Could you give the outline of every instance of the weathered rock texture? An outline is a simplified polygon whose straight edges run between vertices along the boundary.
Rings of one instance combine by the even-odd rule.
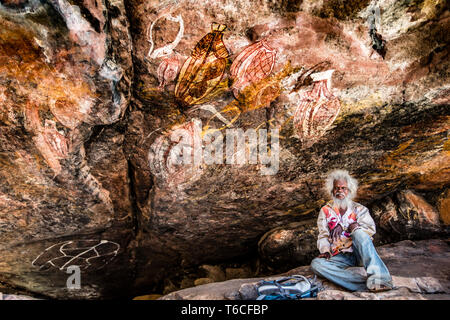
[[[221,262],[256,253],[258,240],[269,230],[294,222],[313,222],[325,199],[321,182],[331,168],[346,168],[361,181],[358,201],[366,205],[401,190],[416,190],[434,208],[426,209],[427,218],[448,225],[449,145],[449,9],[446,1],[377,1],[381,14],[374,24],[369,24],[372,1],[305,1],[195,0],[161,1],[111,0],[0,0],[0,283],[57,298],[95,298],[132,294],[143,288],[154,288],[176,270]],[[269,167],[260,155],[253,163],[228,164],[219,155],[216,163],[208,163],[197,157],[187,164],[178,164],[173,156],[176,143],[172,138],[181,128],[186,135],[185,150],[211,149],[218,142],[198,139],[214,132],[226,139],[232,136],[229,129],[268,129],[271,156],[280,158]],[[411,232],[409,204],[401,205],[396,217],[387,216],[385,204],[379,203],[381,220],[401,234]],[[71,263],[82,266],[82,290],[66,290],[67,268]],[[385,42],[385,58],[372,48],[371,25]],[[405,198],[391,199],[413,204],[418,198]],[[259,153],[267,151],[259,139]],[[251,149],[257,144],[249,142],[246,148]]]
[[[377,231],[373,238],[375,246],[407,239],[415,240],[440,237],[444,237],[449,230],[440,222],[439,212],[418,194],[410,190],[406,190],[394,193],[372,204],[369,209],[377,227]],[[266,233],[259,241],[258,248],[261,259],[270,270],[288,270],[297,266],[308,264],[318,253],[316,243],[318,230],[315,224],[317,220],[296,222],[275,228]]]
[[[432,239],[432,240],[411,241],[407,240],[377,248],[380,256],[386,264],[393,278],[394,289],[386,292],[374,293],[368,291],[350,292],[336,285],[325,279],[318,277],[317,283],[321,289],[317,297],[310,299],[327,300],[421,300],[450,299],[449,269],[448,260],[450,256],[448,241]],[[312,279],[314,275],[308,266],[296,268],[279,275],[263,278],[239,279],[203,285],[174,292],[159,298],[163,300],[254,300],[259,296],[255,287],[260,280],[273,280],[289,275],[300,274]],[[364,269],[359,267],[353,269],[365,275]]]
[[[118,123],[129,105],[133,70],[128,22],[123,2],[105,2],[89,1],[72,3],[62,0],[44,2],[31,0],[27,1],[3,1],[0,10],[0,37],[1,165],[0,174],[2,178],[0,193],[1,223],[1,281],[21,288],[51,296],[100,297],[103,290],[116,286],[111,280],[110,271],[96,273],[92,270],[102,265],[93,264],[91,269],[87,259],[95,255],[93,251],[67,265],[69,258],[58,259],[54,266],[48,264],[41,270],[45,261],[34,261],[47,247],[64,245],[68,241],[74,241],[67,249],[91,247],[103,240],[114,241],[121,249],[119,259],[124,259],[122,264],[117,264],[114,272],[124,270],[120,280],[126,286],[130,259],[126,250],[133,231],[132,219],[124,218],[131,215],[132,209],[129,193],[127,158],[123,152],[124,128]],[[67,292],[65,267],[74,263],[85,269],[85,289],[81,291]],[[65,254],[56,250],[48,260]],[[69,251],[66,255],[75,256],[81,252]]]
[[[274,229],[269,231],[259,240],[258,247],[261,259],[272,271],[279,270],[288,270],[300,265],[306,265],[310,263],[313,258],[317,256],[318,252],[316,243],[317,241],[318,230],[313,221],[307,221],[303,222],[295,222]]]

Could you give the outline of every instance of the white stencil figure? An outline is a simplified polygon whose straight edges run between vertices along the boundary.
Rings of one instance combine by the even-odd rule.
[[[148,37],[148,41],[150,44],[150,48],[147,57],[151,59],[155,59],[161,57],[169,56],[180,42],[184,34],[184,22],[181,15],[174,17],[169,13],[166,13],[156,18],[152,23],[149,28],[147,33]],[[162,18],[164,18],[170,21],[179,23],[179,30],[177,35],[174,41],[160,48],[154,50],[153,31],[155,25],[157,21]]]

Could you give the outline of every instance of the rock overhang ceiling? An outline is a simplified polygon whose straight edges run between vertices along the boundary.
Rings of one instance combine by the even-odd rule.
[[[98,1],[92,0],[0,1],[0,99],[2,182],[0,191],[2,258],[0,271],[11,284],[57,297],[70,295],[65,288],[64,264],[36,263],[60,245],[69,250],[61,257],[48,257],[61,262],[81,248],[104,248],[104,255],[85,253],[83,274],[91,285],[74,294],[84,298],[112,294],[122,284],[131,287],[159,281],[167,265],[174,268],[198,264],[208,259],[219,261],[247,254],[266,231],[297,220],[313,221],[325,199],[321,182],[328,170],[342,166],[360,179],[359,202],[368,203],[397,190],[411,188],[445,198],[449,177],[448,41],[449,11],[445,1],[351,1],[352,5],[338,1]],[[257,154],[253,163],[227,164],[226,151],[206,164],[204,150],[213,150],[214,143],[204,137],[214,135],[226,143],[232,129],[268,133],[267,144],[279,154],[273,162],[262,163],[261,159],[275,153]],[[203,150],[203,156],[181,166],[170,156],[175,144],[171,139],[176,132],[187,133],[188,151]],[[273,174],[260,174],[273,163]],[[118,277],[117,285],[103,284]],[[127,272],[131,281],[118,275]],[[48,289],[57,282],[61,288]]]

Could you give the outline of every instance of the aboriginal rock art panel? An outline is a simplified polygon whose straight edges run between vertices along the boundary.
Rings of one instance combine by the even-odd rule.
[[[293,72],[294,69],[291,67],[290,63],[286,63],[283,69],[278,73],[262,79],[255,83],[248,84],[241,92],[238,99],[236,99],[231,102],[220,111],[220,114],[224,117],[231,118],[225,126],[217,129],[211,129],[209,125],[210,121],[218,115],[215,115],[210,118],[204,128],[204,134],[208,132],[225,129],[237,121],[242,113],[244,113],[263,108],[269,107],[271,103],[279,97],[283,89],[281,83],[282,79],[283,79]]]
[[[39,116],[39,107],[29,101],[25,107],[26,123],[27,129],[35,134],[33,140],[37,148],[49,166],[53,171],[55,175],[58,175],[62,169],[59,160],[66,158],[70,150],[70,141],[66,137],[63,131],[58,131],[56,127],[56,122],[52,120],[46,119],[45,121],[44,128],[41,124],[41,120]]]
[[[197,180],[202,173],[201,158],[201,150],[202,146],[201,135],[202,128],[201,123],[197,118],[190,121],[176,126],[167,132],[157,137],[151,146],[148,157],[151,172],[167,186],[171,188],[176,187],[182,188],[192,182]]]
[[[147,29],[150,45],[147,60],[161,58],[157,71],[158,91],[167,90],[173,91],[176,101],[189,112],[200,109],[213,113],[203,127],[197,125],[195,119],[172,128],[167,132],[156,138],[149,151],[148,158],[152,173],[161,181],[173,187],[177,187],[195,180],[201,175],[202,170],[200,162],[182,163],[174,154],[183,137],[174,140],[171,138],[179,128],[191,133],[185,141],[186,148],[194,149],[203,143],[196,142],[198,129],[201,133],[200,138],[210,133],[232,127],[242,114],[264,108],[270,108],[269,120],[264,122],[269,124],[276,118],[275,113],[281,111],[276,101],[283,94],[292,95],[288,99],[295,110],[293,115],[289,115],[281,121],[281,127],[291,123],[296,137],[300,139],[303,147],[312,145],[325,133],[335,120],[340,110],[340,102],[331,92],[331,75],[333,70],[323,71],[330,68],[330,62],[322,62],[308,68],[300,66],[292,67],[289,60],[285,61],[283,69],[275,68],[279,51],[272,48],[268,39],[263,39],[247,46],[239,53],[231,64],[227,78],[230,54],[223,40],[224,32],[227,28],[225,24],[212,23],[210,32],[198,41],[189,57],[181,65],[182,57],[173,51],[184,35],[184,23],[181,15],[173,16],[170,9],[159,14]],[[155,25],[163,19],[169,22],[177,22],[180,26],[175,40],[154,51],[154,35]],[[231,90],[234,96],[233,100],[227,100],[222,106],[209,102],[223,92]],[[288,89],[285,84],[286,79],[297,77],[297,82]],[[217,119],[223,123],[218,124],[212,119]],[[304,92],[307,86],[313,88]],[[258,128],[263,124],[254,124]]]
[[[233,62],[230,69],[231,76],[234,81],[232,87],[235,97],[239,98],[239,93],[250,84],[256,83],[265,78],[270,74],[275,64],[276,51],[271,48],[265,39],[264,39],[246,47],[236,58]]]
[[[64,271],[71,265],[79,266],[81,270],[97,270],[102,268],[112,260],[118,253],[120,249],[120,245],[115,242],[107,240],[71,240],[55,244],[47,248],[37,257],[32,262],[32,266],[39,267],[39,270],[47,270],[51,268],[56,268],[62,271]]]
[[[328,70],[328,71],[312,74],[311,76],[313,80],[313,87],[310,91],[304,92],[301,96],[300,102],[294,114],[294,118],[293,122],[295,130],[299,138],[305,146],[309,146],[319,139],[332,124],[339,113],[341,107],[339,99],[332,94],[330,90],[331,76],[334,70]]]
[[[196,45],[190,57],[184,63],[181,69],[175,89],[175,95],[178,100],[186,105],[202,104],[207,101],[216,93],[216,89],[220,89],[224,75],[229,55],[229,53],[223,41],[223,33],[226,29],[226,25],[213,23],[211,27],[211,32],[204,36]]]

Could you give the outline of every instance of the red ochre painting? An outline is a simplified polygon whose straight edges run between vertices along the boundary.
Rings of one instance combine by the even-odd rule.
[[[324,72],[318,73],[311,75],[314,81],[312,89],[301,96],[300,102],[295,112],[293,121],[295,130],[300,139],[304,144],[309,145],[321,137],[334,121],[339,113],[341,107],[339,99],[332,94],[329,89],[329,84],[333,70],[329,70]]]
[[[176,188],[195,180],[201,175],[202,171],[200,164],[201,160],[195,157],[199,154],[198,149],[202,147],[201,134],[201,125],[194,119],[189,121],[175,126],[155,139],[150,149],[148,159],[152,173],[168,186]],[[183,145],[182,155],[189,158],[187,162],[179,158],[181,150],[173,148],[179,148],[181,142]]]
[[[230,70],[232,77],[234,81],[232,87],[235,96],[238,97],[241,90],[248,86],[249,84],[256,83],[265,78],[270,74],[275,64],[276,52],[269,45],[265,39],[264,39],[246,47],[236,58],[232,64]]]
[[[218,116],[215,115],[209,119],[203,132],[209,132],[217,130],[222,130],[229,126],[238,120],[241,114],[268,107],[274,101],[280,96],[283,90],[281,83],[282,79],[295,72],[288,61],[281,71],[260,80],[254,83],[249,83],[241,92],[238,99],[233,100],[220,111],[220,115],[230,118],[229,123],[221,128],[217,129],[213,129],[209,128],[209,121]]]
[[[223,33],[227,25],[213,23],[211,29],[213,30],[205,36],[198,42],[189,58],[184,63],[181,69],[175,89],[175,95],[178,100],[187,105],[201,104],[207,101],[221,82],[224,76],[226,66],[229,55],[229,53],[223,42]]]
[[[229,80],[226,72],[230,54],[223,41],[223,34],[227,27],[223,24],[212,23],[210,32],[203,37],[195,46],[190,57],[180,66],[179,56],[166,57],[160,62],[157,72],[159,83],[158,90],[164,90],[167,85],[176,81],[174,92],[175,98],[185,107],[203,104],[214,99],[218,94],[231,89],[234,95],[235,99],[229,102],[217,113],[207,121],[202,129],[203,134],[210,131],[222,130],[228,127],[238,119],[242,113],[267,107],[285,91],[281,83],[283,79],[291,75],[301,67],[293,68],[288,61],[282,70],[272,75],[276,63],[277,51],[270,46],[267,39],[263,39],[247,46],[236,56],[229,70]],[[305,146],[311,145],[318,140],[335,120],[340,110],[340,102],[330,91],[329,84],[333,70],[312,74],[313,84],[312,89],[300,95],[298,106],[294,112],[293,121],[294,132]],[[210,121],[218,115],[225,116],[227,124],[220,128],[210,128]]]
[[[159,66],[157,72],[158,79],[160,84],[159,85],[159,89],[164,89],[166,85],[174,81],[178,73],[180,63],[177,57],[170,57],[172,58],[167,58],[162,61]]]

